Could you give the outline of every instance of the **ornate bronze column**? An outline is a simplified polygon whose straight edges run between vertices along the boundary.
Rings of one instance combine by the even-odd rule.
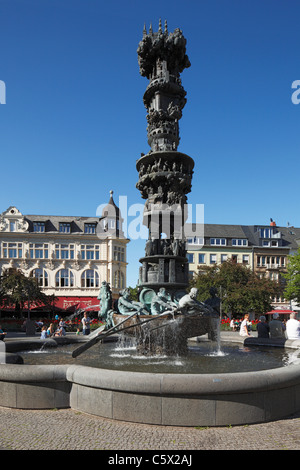
[[[188,285],[188,263],[186,256],[184,225],[187,218],[186,204],[187,200],[186,194],[190,192],[194,163],[193,159],[187,155],[176,150],[179,144],[179,121],[182,116],[182,111],[186,103],[186,93],[181,82],[180,73],[191,65],[186,54],[186,41],[180,29],[175,29],[174,33],[169,33],[166,22],[163,30],[160,20],[158,32],[153,32],[151,25],[148,33],[144,27],[143,37],[137,49],[140,74],[149,80],[143,99],[147,112],[147,127],[148,143],[151,149],[146,155],[142,154],[136,165],[139,177],[136,187],[140,190],[143,199],[146,199],[144,213],[144,224],[149,228],[149,238],[146,243],[145,256],[141,260],[140,276],[139,281],[141,287],[149,287],[157,292],[160,287],[166,287],[172,292],[185,289]]]

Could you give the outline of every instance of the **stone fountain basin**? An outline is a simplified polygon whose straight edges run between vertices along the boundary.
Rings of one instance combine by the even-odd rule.
[[[68,408],[111,419],[158,425],[187,426],[221,426],[251,424],[276,420],[292,415],[300,410],[300,365],[291,365],[280,368],[255,372],[216,374],[165,374],[115,371],[77,365],[24,365],[0,364],[0,406],[22,409],[41,409]],[[299,340],[290,344],[286,341],[285,347],[300,348]],[[24,345],[19,344],[20,351]]]

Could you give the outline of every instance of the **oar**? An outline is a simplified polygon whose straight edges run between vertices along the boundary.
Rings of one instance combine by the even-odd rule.
[[[104,333],[100,333],[89,341],[73,351],[72,355],[73,359],[91,347],[103,338],[110,335],[111,334],[113,334],[118,327],[134,316],[138,314],[138,311],[137,311],[127,317],[118,324],[108,330]]]

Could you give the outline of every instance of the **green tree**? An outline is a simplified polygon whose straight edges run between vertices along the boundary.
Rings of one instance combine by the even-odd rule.
[[[300,247],[297,252],[293,255],[288,256],[287,274],[282,274],[283,278],[287,281],[285,287],[284,294],[285,298],[289,300],[294,300],[299,306],[300,302]]]
[[[130,295],[132,300],[138,301],[139,299],[138,287],[133,288],[129,286]]]
[[[7,269],[0,278],[0,289],[2,297],[1,301],[4,306],[9,307],[14,306],[16,314],[21,315],[26,304],[33,302],[38,306],[41,305],[50,305],[53,300],[53,296],[48,296],[42,292],[35,278],[25,276],[21,270],[13,269]]]
[[[261,278],[250,269],[243,265],[235,263],[231,260],[216,266],[207,267],[191,281],[191,286],[199,288],[199,300],[203,301],[209,297],[209,288],[215,287],[222,302],[222,313],[231,313],[235,315],[253,311],[253,312],[261,314],[271,309],[271,302],[274,295],[278,294],[281,289],[280,285],[276,282],[265,278]]]

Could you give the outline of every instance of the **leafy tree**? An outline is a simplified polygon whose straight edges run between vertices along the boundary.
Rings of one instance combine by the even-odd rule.
[[[266,278],[261,278],[250,269],[243,265],[235,263],[231,260],[219,265],[215,265],[211,267],[205,267],[202,273],[198,274],[191,282],[191,286],[199,288],[199,300],[203,301],[209,297],[209,288],[215,287],[222,302],[222,312],[227,313],[231,312],[234,316],[239,314],[253,311],[257,313],[264,313],[271,309],[271,300],[274,295],[278,294],[281,288],[279,284]]]
[[[285,298],[289,300],[294,300],[299,306],[300,302],[300,247],[297,252],[293,255],[288,256],[287,274],[281,274],[287,282],[285,287],[284,294]]]
[[[44,293],[41,290],[36,279],[32,277],[28,277],[23,274],[21,270],[13,269],[7,269],[0,278],[0,283],[1,301],[4,306],[9,307],[14,306],[16,314],[21,314],[26,304],[33,302],[38,306],[41,305],[50,305],[53,300],[53,296],[48,296]]]
[[[129,286],[130,295],[132,300],[138,301],[139,300],[139,296],[138,287],[133,288]]]

